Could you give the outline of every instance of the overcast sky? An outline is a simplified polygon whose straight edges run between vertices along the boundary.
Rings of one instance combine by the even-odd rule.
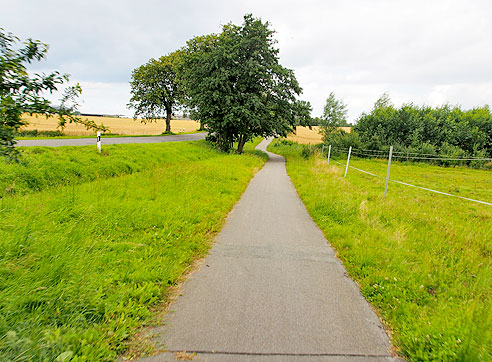
[[[488,0],[455,1],[451,0],[349,0],[327,1],[317,0],[289,1],[182,0],[176,1],[160,0],[119,1],[19,0],[15,1],[0,0],[0,26],[23,39],[30,37],[50,44],[47,60],[33,66],[36,71],[58,71],[71,74],[72,81],[80,83],[83,90],[81,112],[132,115],[126,106],[130,96],[128,83],[133,69],[147,61],[178,49],[193,36],[220,32],[221,26],[229,22],[241,25],[244,14],[249,13],[271,23],[277,37],[281,64],[294,70],[297,78],[304,91],[300,98],[312,102],[314,116],[321,115],[325,100],[331,91],[348,105],[349,121],[354,121],[362,112],[370,110],[378,97],[387,91],[395,105],[411,102],[430,105],[459,104],[466,108],[492,103],[492,2]]]

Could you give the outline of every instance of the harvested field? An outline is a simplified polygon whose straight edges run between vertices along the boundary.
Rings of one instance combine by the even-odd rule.
[[[145,124],[136,119],[136,121],[131,118],[95,117],[83,117],[94,121],[98,124],[103,124],[110,129],[111,133],[125,135],[159,135],[165,131],[165,121],[161,120]],[[57,117],[49,117],[24,115],[22,119],[30,123],[26,126],[21,128],[21,130],[57,131],[58,121]],[[171,131],[175,133],[193,132],[199,129],[199,122],[188,120],[171,120]],[[80,136],[92,135],[96,133],[91,130],[86,130],[83,125],[75,124],[67,124],[63,132],[67,135]]]

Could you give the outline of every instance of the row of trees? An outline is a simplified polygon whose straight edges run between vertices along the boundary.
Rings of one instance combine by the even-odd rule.
[[[53,106],[49,101],[44,98],[43,92],[54,92],[64,83],[69,80],[69,76],[55,71],[49,74],[28,74],[27,65],[35,61],[39,61],[46,57],[48,45],[36,40],[28,39],[20,44],[20,39],[0,27],[0,155],[10,160],[16,160],[18,153],[15,148],[15,132],[26,123],[21,119],[24,113],[49,115],[58,115],[61,128],[68,122],[74,122],[82,124],[89,128],[105,130],[104,126],[99,126],[95,122],[75,116],[74,113],[78,105],[77,98],[82,91],[79,85],[66,88],[58,107]]]
[[[226,151],[232,148],[233,143],[237,143],[237,152],[241,153],[246,142],[257,136],[285,136],[298,125],[311,125],[311,105],[307,102],[298,100],[297,97],[302,91],[292,71],[279,64],[278,50],[275,46],[274,33],[268,22],[263,22],[250,14],[245,16],[242,26],[231,24],[224,25],[221,33],[196,37],[192,39],[181,49],[158,59],[153,59],[133,71],[131,85],[132,97],[128,106],[135,110],[134,118],[141,117],[145,121],[150,121],[160,118],[164,113],[166,118],[166,132],[170,132],[170,120],[173,111],[181,107],[189,109],[193,117],[200,120],[202,125],[206,126],[210,135],[209,139],[220,149]]]
[[[434,155],[449,155],[459,157],[473,156],[478,157],[492,157],[492,112],[488,106],[465,110],[458,106],[445,105],[440,107],[420,106],[409,103],[397,108],[391,102],[389,96],[385,94],[377,100],[370,112],[362,114],[357,120],[350,134],[344,132],[337,128],[346,120],[346,106],[331,94],[325,107],[329,109],[328,115],[329,121],[323,124],[322,131],[325,142],[341,148],[355,147],[372,150],[388,150],[390,145],[394,146],[395,150],[422,153]]]

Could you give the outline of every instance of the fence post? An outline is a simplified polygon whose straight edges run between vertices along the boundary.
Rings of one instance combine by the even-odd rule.
[[[409,155],[409,151],[407,149],[407,157],[406,162],[406,166],[408,166]]]
[[[388,163],[387,173],[385,185],[384,197],[386,197],[387,193],[389,180],[390,170],[391,163],[393,150],[393,146],[390,146],[390,149]]]
[[[323,157],[324,151],[324,147],[325,147],[323,143],[321,153],[321,159]]]
[[[350,156],[351,156],[352,146],[350,146],[348,154],[346,168],[345,172],[344,177],[346,177],[349,166]]]
[[[99,131],[97,131],[97,143],[96,141],[97,148],[99,153],[101,153],[101,132]]]
[[[330,143],[328,151],[328,166],[330,162],[331,149],[332,147]]]

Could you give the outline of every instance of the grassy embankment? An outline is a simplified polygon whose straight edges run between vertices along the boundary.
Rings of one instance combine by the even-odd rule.
[[[387,197],[383,198],[384,180],[349,169],[347,179],[343,177],[344,167],[322,159],[317,155],[305,159],[300,156],[302,146],[282,144],[278,141],[268,147],[271,151],[286,156],[288,173],[312,217],[322,230],[351,275],[359,284],[363,294],[375,307],[393,333],[393,341],[401,354],[410,361],[492,361],[492,207],[391,183]],[[492,176],[490,171],[461,168],[443,168],[421,164],[406,164],[397,162],[392,165],[390,178],[492,203]],[[383,161],[352,159],[351,165],[385,177],[387,163]]]
[[[113,135],[123,136],[154,135],[159,135],[163,133],[165,129],[165,120],[159,120],[155,122],[143,123],[137,120],[136,121],[131,118],[101,117],[97,117],[93,116],[89,117],[81,116],[81,118],[86,118],[93,121],[98,124],[104,124]],[[51,136],[61,132],[58,128],[58,118],[54,116],[50,117],[24,114],[22,119],[29,125],[22,127],[20,131],[37,131],[42,133],[38,136],[45,137],[50,133],[52,134],[46,138],[52,138]],[[56,138],[90,137],[94,137],[96,131],[88,130],[81,124],[68,123],[62,133],[57,135]],[[188,120],[171,120],[171,132],[176,133],[192,133],[197,131],[200,125],[199,122]],[[36,136],[29,135],[26,137],[20,137],[17,139],[40,139]],[[45,135],[41,134],[45,131]]]
[[[227,214],[245,189],[252,176],[264,163],[264,158],[251,152],[244,155],[223,154],[211,149],[204,141],[159,144],[106,146],[104,154],[98,155],[93,147],[37,148],[23,149],[22,164],[7,164],[0,162],[0,336],[0,361],[112,361],[128,348],[128,338],[141,326],[152,321],[152,308],[165,302],[167,289],[176,283],[194,259],[206,253],[215,234],[220,230]]]

